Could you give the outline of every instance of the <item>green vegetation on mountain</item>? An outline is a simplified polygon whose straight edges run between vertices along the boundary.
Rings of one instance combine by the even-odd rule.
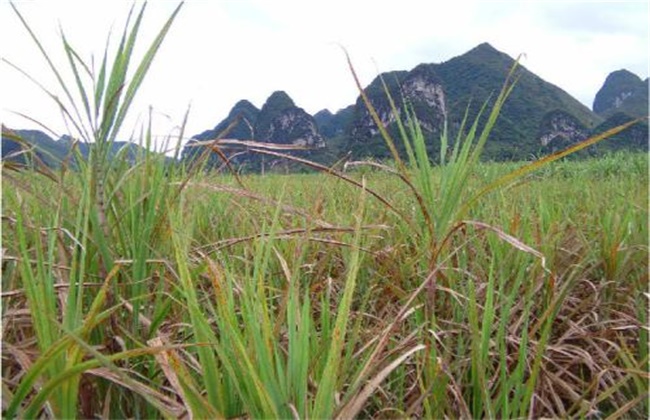
[[[56,168],[66,162],[74,168],[78,167],[77,156],[87,161],[94,144],[73,139],[66,135],[55,140],[40,130],[11,130],[3,126],[2,137],[2,159],[25,165],[31,163],[36,158],[49,167]],[[122,141],[113,141],[108,149],[108,157],[112,158],[119,155],[130,162],[135,162],[137,155],[144,153],[144,148],[132,142]]]
[[[594,112],[603,117],[607,118],[617,113],[623,113],[635,118],[648,116],[648,79],[642,80],[636,75],[624,69],[610,73],[606,79],[603,85],[596,95],[593,106]]]
[[[471,101],[472,107],[469,113],[476,112],[488,97],[496,95],[516,60],[499,51],[487,43],[483,43],[466,53],[441,64],[436,69],[444,81],[450,108],[452,114],[462,113]],[[503,110],[507,118],[523,123],[522,131],[526,132],[532,129],[534,124],[538,124],[546,113],[558,109],[564,110],[589,127],[594,125],[599,119],[584,105],[560,88],[542,79],[528,70],[522,64],[517,67],[518,81]]]
[[[319,131],[323,136],[329,140],[344,134],[352,120],[354,115],[354,105],[350,105],[332,114],[328,109],[324,109],[314,114],[314,119],[317,125]]]
[[[260,112],[260,110],[247,100],[241,100],[234,105],[227,118],[220,122],[214,129],[206,131],[194,137],[199,140],[210,140],[222,137],[245,140],[255,138],[254,125]]]
[[[516,69],[517,84],[504,106],[484,152],[484,159],[497,160],[527,159],[533,154],[538,154],[542,148],[538,133],[545,131],[546,114],[562,111],[570,115],[587,128],[593,127],[602,120],[578,101],[559,88],[543,80],[520,65]],[[466,111],[469,121],[474,119],[486,101],[490,102],[501,88],[505,79],[515,64],[515,60],[485,43],[462,55],[440,64],[421,65],[409,72],[391,72],[383,75],[393,96],[399,101],[402,86],[414,73],[425,69],[432,75],[428,83],[433,86],[436,82],[440,84],[444,93],[446,115],[452,137],[459,130]],[[439,141],[439,134],[434,130],[427,130],[425,126],[440,127],[440,108],[422,106],[421,102],[415,112],[419,121],[429,133],[428,144],[430,149],[435,150],[435,143]],[[367,89],[368,95],[380,114],[390,109],[388,101],[381,88],[381,83],[376,80]],[[358,131],[350,133],[353,142],[362,142],[366,147],[358,147],[372,157],[375,153],[376,131],[372,132],[372,125],[367,126],[366,132],[359,135]],[[364,115],[362,105],[357,101],[358,114]],[[363,120],[358,116],[353,124],[364,125]]]
[[[181,156],[183,160],[190,161],[199,157],[204,150],[202,147],[193,147],[197,141],[207,141],[224,138],[244,140],[250,140],[256,138],[254,126],[257,120],[260,110],[247,100],[240,100],[232,108],[228,116],[213,128],[194,136],[183,149]],[[216,154],[210,154],[208,158],[208,164],[212,167],[219,167],[223,162],[221,157]],[[243,163],[242,159],[235,156],[233,161],[234,165]],[[226,149],[225,153],[231,155]]]
[[[631,151],[648,153],[649,149],[648,139],[649,127],[647,119],[637,123],[621,133],[617,134],[594,146],[591,155],[596,156],[604,152],[621,151]],[[605,121],[593,129],[590,134],[595,135],[626,123],[635,119],[628,114],[623,112],[619,112],[612,115]]]

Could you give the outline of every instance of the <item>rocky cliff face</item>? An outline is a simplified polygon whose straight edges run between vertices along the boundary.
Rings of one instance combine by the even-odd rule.
[[[408,72],[403,71],[386,73],[375,79],[365,90],[368,97],[376,111],[383,126],[390,129],[399,118],[406,122],[406,108],[416,118],[424,132],[429,134],[440,133],[448,116],[445,91],[442,81],[437,75],[433,65],[423,64]],[[359,98],[355,106],[353,120],[349,130],[349,134],[351,141],[361,144],[367,143],[374,137],[378,136],[379,130],[364,102]],[[393,110],[389,99],[384,88],[384,82],[397,109],[397,115]]]
[[[440,132],[448,116],[445,92],[443,82],[437,75],[433,65],[421,64],[410,71],[401,86],[406,102],[412,106],[414,112],[423,130],[431,132]]]
[[[382,78],[390,94],[393,99],[399,101],[401,97],[400,86],[407,72],[403,71],[396,71],[382,74],[374,79],[373,82],[364,89],[365,93],[372,104],[383,126],[385,127],[393,123],[396,119],[392,109],[382,82]],[[350,141],[355,142],[363,142],[379,134],[379,130],[361,97],[359,96],[354,106],[353,116],[352,121],[347,133]]]
[[[644,81],[636,75],[626,70],[619,70],[609,74],[601,88],[596,95],[593,106],[594,112],[606,118],[618,113],[624,113],[632,117],[640,117],[648,114],[648,78]]]
[[[200,155],[205,149],[194,146],[197,141],[202,141],[223,138],[299,146],[314,150],[325,148],[325,141],[319,132],[314,118],[301,108],[296,106],[292,99],[284,91],[278,91],[271,94],[261,109],[257,109],[254,105],[245,100],[239,101],[232,109],[227,118],[220,122],[215,128],[194,136],[184,149],[182,155],[183,159],[193,159]],[[277,162],[273,160],[268,161],[265,157],[248,153],[240,153],[248,149],[240,146],[222,147],[222,151],[229,159],[232,164],[246,166],[252,170],[262,170],[268,166],[276,166]],[[221,157],[211,152],[208,158],[209,166],[218,167],[223,164]]]
[[[540,133],[538,139],[545,151],[552,152],[563,149],[573,144],[586,139],[589,135],[589,130],[579,121],[569,113],[560,110],[556,110],[547,114],[544,118],[540,126]]]
[[[256,122],[255,126],[257,134],[256,140],[266,142],[280,144],[289,144],[313,148],[321,148],[325,147],[325,141],[318,131],[314,118],[303,109],[296,106],[288,95],[282,91],[277,91],[270,96],[262,108]]]

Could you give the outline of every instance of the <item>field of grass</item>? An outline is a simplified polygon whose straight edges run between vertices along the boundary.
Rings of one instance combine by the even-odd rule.
[[[126,75],[142,12],[125,31],[113,61],[105,59],[96,75],[64,39],[75,85],[62,84],[59,105],[79,137],[96,145],[77,170],[51,170],[35,162],[30,170],[2,163],[2,415],[7,418],[520,418],[525,417],[644,418],[648,411],[648,161],[645,155],[621,154],[580,162],[560,161],[561,153],[534,163],[483,164],[478,158],[512,85],[509,80],[485,116],[483,127],[469,121],[457,139],[442,138],[442,156],[428,157],[416,122],[405,121],[401,131],[408,159],[395,155],[393,167],[361,165],[348,172],[255,176],[207,173],[190,165],[167,166],[162,156],[143,152],[135,165],[105,156],[174,16],[167,22],[129,81]],[[600,140],[596,137],[575,146],[570,152]],[[146,129],[140,141],[149,146],[152,138]],[[395,140],[384,137],[390,149]]]
[[[195,175],[181,189],[180,178],[164,178],[164,166],[148,161],[124,173],[106,213],[105,233],[92,206],[86,204],[79,173],[67,173],[55,181],[33,172],[5,173],[3,184],[3,269],[2,273],[3,355],[3,409],[29,417],[43,411],[53,417],[102,415],[108,418],[178,416],[189,411],[199,417],[349,417],[487,417],[622,415],[641,418],[647,410],[647,237],[648,167],[645,155],[619,155],[598,160],[557,163],[483,198],[449,237],[443,258],[432,268],[427,246],[408,220],[417,220],[417,202],[396,177],[382,172],[363,173],[366,185],[394,206],[394,211],[364,191],[328,174],[249,176],[241,179],[242,186],[231,176]],[[468,185],[469,194],[516,164],[480,164]],[[438,188],[439,174],[433,173],[432,184]],[[360,172],[348,176],[361,181]]]

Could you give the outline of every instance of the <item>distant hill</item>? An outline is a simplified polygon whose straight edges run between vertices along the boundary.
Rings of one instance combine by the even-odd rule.
[[[594,112],[603,117],[606,118],[618,113],[622,113],[632,117],[640,117],[648,115],[648,104],[649,98],[648,94],[649,84],[648,79],[643,80],[635,74],[623,69],[610,73],[607,77],[603,85],[596,95],[593,106]]]
[[[502,110],[482,154],[485,160],[519,160],[537,157],[560,150],[621,123],[648,114],[648,79],[643,80],[627,70],[618,70],[609,75],[596,96],[592,111],[559,87],[541,78],[519,64],[515,71],[516,84]],[[479,128],[485,123],[490,107],[516,62],[513,58],[484,42],[463,54],[441,63],[422,63],[409,70],[395,70],[380,74],[364,89],[384,126],[394,135],[399,152],[404,153],[392,107],[386,93],[387,89],[398,111],[398,116],[405,121],[407,108],[412,110],[422,130],[430,156],[436,158],[440,148],[440,136],[446,124],[450,140],[455,139],[465,115],[471,125],[484,104],[489,103],[479,122]],[[188,162],[207,149],[197,146],[197,142],[221,138],[247,140],[278,145],[290,145],[307,149],[286,152],[328,165],[343,159],[386,159],[392,157],[360,95],[355,102],[333,113],[325,109],[312,116],[294,103],[286,92],[279,90],[272,93],[260,109],[244,98],[236,103],[227,116],[213,127],[193,136],[182,151],[182,158]],[[252,153],[242,145],[222,148],[232,165],[243,171],[296,170],[303,167],[269,156]],[[647,121],[584,151],[580,155],[594,155],[613,150],[648,150],[648,126]],[[25,140],[35,145],[37,156],[52,165],[69,153],[70,144],[62,139],[55,141],[36,130],[17,130]],[[3,138],[3,157],[15,153],[18,145]],[[209,151],[209,166],[216,167],[223,165],[221,157]],[[81,154],[87,156],[87,144],[78,144]],[[126,145],[116,142],[114,149]]]
[[[319,131],[325,138],[330,139],[335,137],[344,135],[354,115],[354,105],[350,105],[332,114],[329,110],[325,109],[318,112],[314,115],[314,119],[317,125]]]
[[[629,151],[642,151],[648,153],[649,149],[649,127],[647,119],[634,125],[623,132],[611,137],[604,141],[595,145],[591,150],[586,150],[586,153],[592,156],[598,155],[604,152],[628,150]],[[624,112],[620,112],[612,115],[599,125],[590,131],[590,135],[598,134],[633,120],[636,118]]]
[[[36,130],[15,130],[2,126],[1,150],[2,160],[8,160],[22,164],[28,164],[33,154],[49,167],[57,168],[65,161],[70,163],[72,167],[76,167],[76,155],[72,149],[73,145],[77,148],[82,158],[87,159],[89,155],[92,144],[80,142],[75,142],[68,136],[63,136],[56,141],[42,131]],[[131,162],[135,162],[137,155],[144,151],[141,147],[131,142],[116,141],[112,145],[110,155],[114,156],[121,152]],[[22,141],[16,141],[13,137],[18,137]]]
[[[55,166],[67,155],[68,149],[67,145],[55,142],[46,134],[38,130],[12,130],[2,125],[2,139],[1,148],[2,160],[11,160],[18,163],[24,164],[28,163],[30,156],[30,152],[36,155],[42,161],[50,166]],[[8,135],[10,134],[19,137],[23,142],[16,141]]]
[[[260,110],[247,100],[241,100],[234,105],[228,116],[215,127],[200,134],[193,137],[199,140],[208,140],[220,137],[224,137],[240,139],[251,139],[255,138],[255,134],[254,125]]]
[[[490,160],[521,160],[550,153],[563,149],[621,121],[647,113],[647,84],[628,71],[613,72],[597,96],[594,112],[560,88],[542,79],[519,64],[516,69],[516,85],[504,106],[484,151],[483,158]],[[446,121],[450,139],[454,139],[466,113],[469,122],[473,122],[484,103],[492,102],[501,89],[506,78],[515,64],[515,60],[486,42],[463,54],[442,63],[423,63],[410,70],[389,71],[378,76],[364,89],[377,112],[382,123],[394,136],[399,152],[403,152],[394,114],[385,89],[390,93],[401,119],[405,119],[405,107],[409,106],[421,126],[431,157],[436,156],[440,147],[440,136]],[[228,137],[252,139],[266,142],[289,143],[295,142],[296,134],[306,127],[314,140],[319,136],[323,139],[304,143],[315,148],[309,157],[327,165],[343,157],[385,159],[391,156],[369,112],[360,97],[352,104],[334,113],[323,109],[311,117],[304,113],[294,123],[284,116],[283,128],[270,130],[269,119],[278,118],[284,110],[296,106],[285,92],[277,92],[272,95],[259,113],[252,112],[254,107],[248,102],[247,128],[244,133],[239,132],[242,122],[236,123]],[[591,148],[587,154],[598,154],[604,151],[621,149],[642,150],[647,149],[646,142],[641,141],[648,125],[640,125],[596,147]],[[239,110],[241,101],[233,109],[227,118],[209,133],[213,139],[219,130],[229,125]],[[302,129],[290,127],[297,122],[303,125]],[[196,140],[204,138],[204,133],[196,136]],[[481,123],[486,120],[489,107]],[[273,116],[268,112],[274,108]]]
[[[594,111],[605,120],[591,131],[591,135],[600,133],[637,118],[649,116],[649,97],[648,93],[649,85],[648,77],[644,80],[627,70],[621,69],[609,74],[600,90],[596,94],[593,106]],[[648,119],[631,127],[627,130],[599,144],[592,148],[591,154],[597,154],[606,151],[629,150],[648,151],[649,132]]]
[[[310,147],[316,149],[325,147],[324,139],[318,131],[314,118],[303,109],[295,105],[292,99],[283,91],[275,91],[268,99],[260,111],[255,125],[257,138],[263,142],[282,144],[290,144],[300,146]]]
[[[403,98],[412,104],[428,141],[430,151],[436,154],[443,122],[446,118],[453,138],[467,109],[469,121],[473,121],[484,103],[498,94],[516,60],[493,48],[490,44],[484,43],[464,54],[439,64],[422,64],[409,71],[390,72],[382,75],[399,107]],[[498,160],[523,159],[539,153],[543,146],[541,138],[545,136],[547,144],[555,138],[572,138],[573,142],[579,139],[570,134],[548,137],[548,130],[555,131],[559,128],[550,126],[552,119],[560,113],[571,116],[572,123],[577,123],[582,130],[591,128],[602,122],[601,118],[560,88],[545,81],[520,65],[516,73],[518,81],[511,95],[504,106],[485,149],[484,158]],[[381,157],[387,153],[363,104],[357,100],[353,128],[349,131],[350,149],[359,154],[373,154],[377,150],[382,150]],[[378,110],[385,125],[392,126],[388,102],[378,77],[366,90],[372,103]]]
[[[192,138],[184,149],[182,155],[183,159],[194,159],[203,151],[203,147],[195,147],[197,141],[221,138],[241,140],[252,140],[264,143],[290,145],[311,149],[307,151],[292,151],[286,152],[294,155],[305,156],[318,160],[317,152],[325,148],[325,141],[318,128],[315,119],[303,109],[297,106],[285,91],[276,91],[269,96],[260,111],[249,102],[244,100],[238,102],[231,110],[227,118],[221,121],[214,129],[206,131]],[[270,169],[288,170],[289,163],[280,159],[252,153],[240,153],[246,149],[242,147],[228,148],[223,147],[222,151],[230,158],[230,162],[252,171],[263,171]],[[211,152],[208,163],[213,167],[217,167],[223,164],[222,159],[217,155]]]
[[[219,138],[230,138],[244,140],[248,140],[256,138],[255,131],[255,126],[260,110],[247,100],[241,100],[234,105],[227,117],[214,127],[213,129],[207,130],[193,137],[184,148],[181,155],[184,160],[191,160],[196,158],[203,152],[203,148],[197,147],[191,147],[198,141],[204,141],[213,140]],[[210,154],[208,158],[209,160],[209,165],[218,167],[222,163],[220,157],[214,154]],[[243,164],[245,159],[236,157],[232,160],[234,164]]]

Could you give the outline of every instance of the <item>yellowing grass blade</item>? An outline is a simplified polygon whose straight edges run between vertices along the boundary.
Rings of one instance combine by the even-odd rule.
[[[348,64],[362,99],[368,110],[372,118],[386,143],[389,148],[392,155],[396,162],[396,164],[401,174],[406,174],[406,169],[404,164],[399,155],[392,138],[382,123],[380,118],[362,86],[360,81],[352,64],[351,59],[347,51],[343,48]]]
[[[364,404],[372,394],[389,374],[416,352],[424,349],[427,347],[423,344],[419,344],[407,351],[379,372],[375,377],[368,381],[365,387],[347,404],[340,410],[336,418],[339,419],[348,419],[355,418],[362,409]]]

